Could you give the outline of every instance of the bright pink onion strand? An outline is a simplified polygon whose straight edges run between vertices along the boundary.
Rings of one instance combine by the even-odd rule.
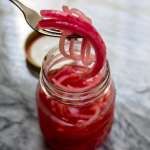
[[[90,76],[93,76],[97,74],[103,66],[105,62],[106,58],[106,48],[104,43],[101,37],[92,25],[86,21],[82,20],[84,19],[78,19],[80,18],[64,13],[66,12],[54,11],[46,11],[41,13],[50,18],[48,19],[44,19],[41,21],[39,23],[38,27],[45,29],[47,29],[56,28],[62,30],[66,30],[82,36],[88,39],[93,46],[94,49],[96,54],[96,61]]]

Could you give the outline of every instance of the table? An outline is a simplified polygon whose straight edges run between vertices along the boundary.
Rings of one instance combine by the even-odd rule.
[[[144,0],[140,1],[134,0],[82,0],[81,2],[77,0],[72,3],[70,1],[70,5],[81,9],[91,16],[95,25],[102,35],[107,45],[108,57],[110,64],[113,78],[115,82],[117,91],[116,108],[115,120],[112,132],[107,141],[102,148],[102,150],[150,150],[150,69],[150,7],[150,0]],[[9,1],[1,0],[0,3],[0,150],[46,150],[46,147],[43,143],[38,124],[35,100],[35,91],[38,80],[28,68],[24,56],[24,43],[27,36],[31,31],[31,30],[25,22],[23,17],[19,10],[12,5]],[[35,8],[39,10],[38,3],[34,2],[29,3],[29,0],[27,2]]]

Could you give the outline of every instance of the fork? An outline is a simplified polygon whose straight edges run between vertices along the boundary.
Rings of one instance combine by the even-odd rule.
[[[59,37],[61,36],[61,32],[60,31],[56,29],[57,30],[53,29],[55,30],[51,29],[53,30],[46,30],[37,28],[37,25],[38,23],[42,18],[37,12],[26,6],[19,1],[17,0],[9,0],[18,7],[22,12],[24,16],[26,21],[31,28],[36,31],[42,34],[54,37]]]
[[[31,28],[36,31],[42,34],[47,35],[53,37],[59,37],[63,34],[57,29],[53,29],[49,30],[41,29],[37,28],[37,25],[42,18],[37,12],[30,8],[26,6],[18,0],[8,0],[10,1],[18,7],[22,12],[24,16],[26,21]],[[81,36],[79,35],[74,34],[70,35],[66,38],[70,39],[73,38],[78,39],[76,38],[81,38]]]

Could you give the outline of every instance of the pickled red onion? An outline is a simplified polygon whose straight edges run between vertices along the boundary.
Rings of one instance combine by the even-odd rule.
[[[74,41],[76,41],[72,38],[70,42],[70,46],[69,50],[70,54],[70,58],[77,60],[81,58],[83,63],[83,64],[87,65],[88,64],[85,58],[83,59],[82,55],[83,57],[85,54],[86,53],[89,57],[90,53],[90,45],[89,43],[85,43],[85,46],[83,51],[82,48],[81,47],[81,54],[82,56],[80,57],[79,57],[76,55],[75,55],[73,47],[74,49]],[[63,11],[73,15],[78,15],[76,16],[80,17],[85,20],[91,23],[92,22],[91,19],[86,16],[85,15],[84,13],[79,10],[75,8],[69,9],[69,7],[67,6],[63,6]],[[63,42],[62,44],[60,40],[60,45],[61,45],[65,44]],[[84,54],[83,54],[82,52],[84,52]],[[86,51],[88,52],[85,52]]]
[[[66,57],[70,58],[70,55],[68,54],[67,53],[64,46],[65,46],[65,43],[66,37],[63,33],[61,37],[60,36],[59,48],[62,54]]]
[[[76,15],[81,18],[85,20],[86,20],[86,21],[91,23],[93,21],[88,17],[83,13],[83,12],[78,9],[74,8],[69,9],[69,7],[64,5],[63,7],[63,11],[66,12],[67,12],[73,15]]]
[[[92,22],[90,18],[86,16],[85,15],[84,13],[79,10],[75,8],[69,9],[69,7],[67,6],[63,6],[63,11],[69,14],[74,15],[77,17],[81,18],[90,23]],[[70,48],[69,50],[70,54],[70,58],[77,60],[84,58],[82,57],[81,57],[75,54],[73,48],[74,48],[74,44],[72,43],[74,43],[74,39],[72,37],[70,44]],[[66,55],[65,49],[62,49],[63,47],[64,42],[66,37],[63,36],[60,41],[61,49],[61,51],[64,56],[68,56],[69,58],[69,55]],[[88,52],[85,53],[90,54],[90,49],[89,45],[88,47],[89,43],[85,48],[84,50]],[[46,17],[48,17],[47,11],[41,11],[41,14]],[[81,61],[84,63],[82,64],[86,64],[86,65],[90,63],[85,63],[85,59]],[[65,35],[63,34],[67,35],[65,31],[63,31],[62,34]],[[82,50],[81,53],[82,55]]]
[[[69,31],[78,35],[80,35],[84,38],[87,38],[93,46],[94,49],[96,54],[96,61],[90,74],[87,75],[92,76],[93,76],[97,74],[103,66],[106,60],[106,48],[104,43],[101,37],[93,26],[88,22],[76,16],[69,14],[65,12],[59,11],[48,10],[46,11],[41,11],[42,16],[46,18],[44,18],[39,22],[38,27],[43,29],[47,29],[56,28],[60,30]]]
[[[90,57],[91,55],[90,54],[91,50],[91,46],[88,40],[87,39],[83,39],[81,47],[81,59],[82,57],[83,64],[88,65],[91,63]]]

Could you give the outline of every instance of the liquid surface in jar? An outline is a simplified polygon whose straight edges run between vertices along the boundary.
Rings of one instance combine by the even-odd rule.
[[[113,120],[114,104],[114,96],[115,94],[113,84],[110,84],[110,88],[109,86],[106,93],[93,102],[86,105],[77,106],[73,105],[66,104],[62,102],[58,101],[58,99],[54,96],[47,96],[40,86],[37,91],[37,98],[39,117],[40,124],[43,134],[47,141],[54,150],[59,150],[57,149],[66,150],[95,150],[96,145],[103,143],[107,136],[111,128]],[[93,86],[101,80],[101,76],[96,76],[89,79],[80,78],[83,73],[87,71],[86,68],[81,67],[72,65],[67,65],[62,68],[58,70],[54,70],[48,74],[48,79],[53,82],[57,84],[61,84],[64,88],[72,88],[72,90],[78,89],[93,85]],[[63,99],[63,94],[62,97]]]

